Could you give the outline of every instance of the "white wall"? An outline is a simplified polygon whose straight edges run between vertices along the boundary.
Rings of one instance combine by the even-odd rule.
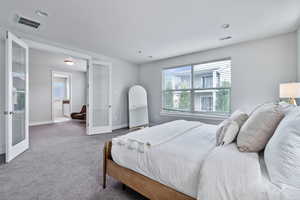
[[[82,105],[86,104],[86,72],[70,70],[69,67],[64,67],[64,62],[61,66],[55,65],[54,61],[56,57],[55,54],[44,51],[30,49],[29,52],[29,111],[29,123],[31,124],[47,122],[52,121],[52,106],[51,104],[52,88],[51,84],[52,80],[52,71],[58,71],[67,72],[72,75],[72,112],[79,112],[82,106]]]
[[[300,27],[297,32],[297,50],[298,64],[298,69],[297,67],[298,71],[297,76],[297,81],[300,81]]]
[[[113,129],[121,127],[128,126],[128,91],[130,87],[136,84],[138,84],[138,66],[121,60],[112,60],[112,119]]]
[[[296,81],[297,61],[297,40],[296,33],[287,34],[271,38],[243,43],[235,45],[202,52],[177,57],[141,65],[140,72],[140,83],[147,89],[150,115],[150,121],[156,123],[173,119],[173,117],[165,117],[160,115],[161,101],[161,72],[162,68],[207,61],[228,57],[232,57],[232,110],[241,109],[248,111],[252,109],[255,105],[268,101],[277,101],[279,93],[278,88],[281,82]],[[199,119],[205,121],[204,119]]]

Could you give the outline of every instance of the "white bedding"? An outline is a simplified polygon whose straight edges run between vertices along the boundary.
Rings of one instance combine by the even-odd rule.
[[[198,199],[213,200],[217,199],[232,200],[280,200],[280,195],[279,190],[269,181],[267,173],[264,166],[260,163],[260,159],[257,153],[242,152],[238,151],[236,144],[234,143],[229,145],[215,148],[207,157],[202,167],[201,172],[198,191]]]
[[[124,145],[113,144],[112,149],[112,157],[115,162],[120,165],[135,171],[172,188],[195,198],[197,197],[197,192],[199,176],[199,172],[202,162],[206,156],[215,146],[215,134],[217,127],[213,125],[208,125],[206,124],[190,130],[183,135],[170,140],[162,145],[159,145],[154,148],[151,148],[143,153],[129,149]],[[138,130],[134,133],[138,134]]]
[[[218,199],[227,200],[282,200],[281,196],[280,189],[270,182],[264,163],[257,153],[238,152],[236,143],[221,147],[215,147],[215,138],[217,127],[214,125],[202,124],[166,142],[162,145],[155,146],[142,153],[129,148],[125,145],[112,144],[112,156],[114,161],[120,165],[135,171],[185,194],[200,200],[214,200]],[[137,130],[134,134],[140,134]],[[150,128],[146,131],[154,130]]]
[[[175,138],[180,136],[197,127],[203,125],[202,123],[193,121],[178,120],[166,123],[149,128],[147,128],[121,136],[112,139],[113,144],[121,145],[125,145],[128,149],[136,150],[142,153],[150,148],[153,148],[158,145],[161,145]]]
[[[261,169],[262,177],[262,182],[265,188],[267,197],[267,200],[284,200],[284,198],[282,198],[282,191],[274,184],[271,181],[268,174],[263,155],[260,155],[259,160]]]

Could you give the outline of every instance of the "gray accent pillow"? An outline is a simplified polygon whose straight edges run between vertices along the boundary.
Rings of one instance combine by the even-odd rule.
[[[264,149],[269,140],[274,133],[278,125],[284,116],[284,113],[280,109],[278,105],[271,103],[265,104],[261,106],[254,110],[248,119],[244,124],[240,130],[239,134],[237,138],[237,146],[240,151],[253,152],[258,152]]]
[[[245,113],[238,110],[237,110],[226,120],[223,121],[219,126],[216,133],[216,144],[217,146],[222,145],[224,145],[232,143],[236,138],[241,127],[248,118],[248,114]]]

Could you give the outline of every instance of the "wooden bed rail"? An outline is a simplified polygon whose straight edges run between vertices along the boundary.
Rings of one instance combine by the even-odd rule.
[[[107,141],[109,142],[105,142],[103,150],[103,189],[107,188],[106,187],[106,183],[107,169],[107,164],[108,160],[111,160],[112,159],[111,152],[112,145],[112,141]]]
[[[107,188],[106,187],[106,179],[107,175],[112,177],[118,180],[127,186],[151,200],[195,200],[195,199],[171,188],[158,182],[147,177],[134,171],[121,166],[114,162],[112,158],[111,151],[112,147],[112,143],[113,142],[109,141],[105,143],[103,150],[103,189]]]

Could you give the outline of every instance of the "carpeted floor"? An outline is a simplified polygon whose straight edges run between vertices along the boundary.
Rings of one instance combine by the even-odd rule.
[[[102,180],[102,150],[104,142],[118,135],[127,133],[128,129],[122,129],[109,134],[90,136],[85,135],[85,130],[84,125],[77,122],[65,122],[60,124],[38,126],[30,128],[30,149],[8,164],[0,165],[0,199],[3,200],[107,200],[128,200],[133,199],[144,200],[145,198],[128,188],[122,191],[122,184],[108,177],[108,186],[104,191],[101,186]]]

